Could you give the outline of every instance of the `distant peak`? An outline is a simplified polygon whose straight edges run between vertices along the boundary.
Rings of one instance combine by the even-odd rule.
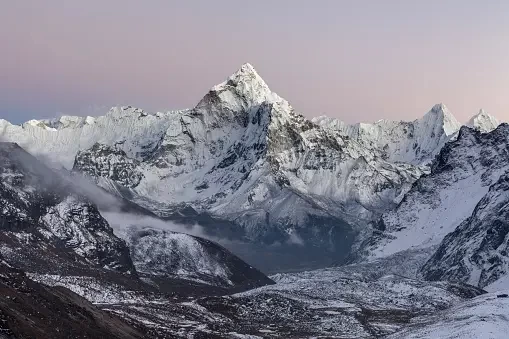
[[[466,126],[473,128],[482,132],[483,133],[489,132],[495,129],[500,123],[498,119],[488,113],[484,109],[480,109],[478,113],[471,118],[467,123]]]
[[[421,119],[421,122],[429,126],[439,126],[444,131],[447,136],[451,135],[455,133],[460,129],[461,125],[449,110],[444,103],[440,103],[433,106],[431,110]]]
[[[459,123],[445,104],[441,103],[434,105],[428,113],[427,115],[437,116],[438,117],[443,118],[444,121],[449,121],[453,123],[458,125],[458,130],[460,126],[460,124]]]
[[[434,105],[431,110],[431,112],[438,113],[446,113],[444,112],[450,113],[450,112],[446,106],[445,104],[441,103]]]
[[[473,121],[477,119],[492,119],[496,120],[496,118],[490,114],[485,110],[484,109],[480,109],[478,113],[473,116],[470,120],[471,121]]]

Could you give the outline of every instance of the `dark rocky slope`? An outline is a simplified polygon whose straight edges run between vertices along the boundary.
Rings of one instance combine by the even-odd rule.
[[[123,339],[146,338],[151,332],[140,324],[130,324],[107,312],[102,311],[83,298],[63,287],[48,287],[31,280],[20,270],[13,268],[0,258],[0,338],[36,338],[40,339],[75,338],[114,338]]]

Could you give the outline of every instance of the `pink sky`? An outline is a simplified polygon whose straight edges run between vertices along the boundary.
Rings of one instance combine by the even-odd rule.
[[[32,118],[57,116],[61,112],[67,114],[82,114],[90,107],[130,104],[150,110],[180,109],[194,106],[211,86],[222,81],[243,63],[250,61],[274,91],[291,102],[294,107],[308,117],[324,114],[350,122],[378,120],[382,118],[412,120],[422,115],[436,103],[444,102],[461,122],[482,108],[503,120],[509,121],[509,1],[405,1],[329,0],[313,1],[283,0],[235,1],[99,0],[77,1],[53,0],[0,0],[0,117],[17,123]]]

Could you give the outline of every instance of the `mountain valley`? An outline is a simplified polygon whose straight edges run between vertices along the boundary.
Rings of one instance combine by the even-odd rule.
[[[153,113],[129,106],[117,107],[98,117],[65,116],[49,120],[32,120],[18,126],[0,119],[0,289],[7,291],[0,296],[0,338],[21,338],[36,335],[19,329],[24,320],[12,312],[12,297],[23,300],[18,312],[41,312],[76,332],[91,326],[70,316],[77,312],[88,320],[99,319],[96,332],[84,332],[82,337],[225,338],[291,338],[310,337],[355,338],[469,338],[461,328],[469,318],[469,337],[476,338],[485,333],[474,325],[489,320],[488,330],[504,334],[508,327],[509,298],[504,297],[509,290],[509,126],[482,110],[462,126],[443,103],[435,105],[422,118],[407,122],[383,120],[352,125],[324,116],[309,120],[271,90],[250,64],[245,64],[221,84],[214,86],[192,109]],[[56,307],[31,309],[25,304],[27,296],[53,301]],[[45,328],[41,337],[63,337],[76,335]],[[47,317],[30,320],[41,329]]]

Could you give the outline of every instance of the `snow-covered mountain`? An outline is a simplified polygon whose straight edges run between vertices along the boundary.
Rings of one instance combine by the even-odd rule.
[[[461,125],[444,104],[437,104],[421,118],[411,122],[381,120],[372,124],[362,123],[349,125],[339,120],[322,116],[312,121],[328,129],[337,131],[342,135],[347,136],[383,158],[393,162],[400,162],[418,165],[426,164],[430,162],[443,146],[459,129]]]
[[[397,208],[384,214],[378,226],[379,229],[384,231],[387,237],[371,254],[375,256],[386,256],[410,248],[430,247],[439,244],[446,235],[451,232],[464,220],[469,217],[479,201],[488,191],[490,186],[496,182],[509,165],[506,146],[508,133],[508,125],[503,124],[492,132],[485,135],[466,127],[461,129],[456,140],[446,144],[432,165],[430,174],[423,176],[416,182]]]
[[[412,184],[423,172],[415,165],[387,161],[356,141],[313,123],[295,112],[288,102],[272,92],[250,64],[245,64],[224,82],[212,88],[194,109],[153,114],[131,107],[114,108],[103,117],[66,117],[49,121],[32,121],[17,127],[5,121],[0,122],[1,136],[4,140],[15,140],[31,153],[98,178],[98,183],[128,198],[162,216],[164,211],[188,205],[200,212],[204,212],[236,224],[243,231],[243,240],[270,245],[275,244],[304,243],[321,248],[339,247],[338,251],[347,252],[355,231],[351,224],[365,223],[396,205]]]
[[[509,169],[509,125],[503,124],[487,134],[467,127],[462,127],[456,139],[446,144],[432,164],[430,173],[417,180],[396,209],[385,213],[376,225],[378,229],[365,244],[368,258],[380,258],[404,251],[427,251],[429,255],[421,273],[429,279],[458,279],[483,287],[493,284],[507,273],[507,246],[505,238],[507,234],[504,218],[506,188],[506,174]]]
[[[500,290],[509,280],[507,211],[509,171],[509,127],[482,111],[462,127],[443,104],[436,105],[421,118],[411,122],[380,121],[372,124],[347,125],[338,120],[322,117],[310,121],[294,111],[288,102],[272,92],[251,65],[245,64],[224,82],[213,87],[192,110],[151,113],[130,106],[113,108],[102,117],[65,117],[49,120],[32,120],[19,126],[0,120],[0,140],[19,143],[40,161],[13,143],[0,142],[0,251],[5,261],[26,271],[29,278],[50,286],[64,286],[132,323],[148,325],[154,337],[204,335],[239,336],[273,332],[289,336],[332,335],[372,337],[389,334],[404,338],[408,321],[416,321],[408,335],[421,335],[419,326],[440,309],[454,307],[468,312],[478,304],[464,301],[485,292],[480,289]],[[277,284],[215,242],[220,242],[257,265],[273,270],[302,270],[342,261],[347,256],[364,262],[338,268],[272,276]],[[210,297],[264,285],[272,285],[228,297]],[[454,279],[463,283],[418,280],[423,277],[429,280]],[[82,182],[82,173],[93,179],[96,185]]]
[[[485,110],[481,109],[478,114],[472,117],[466,124],[466,126],[471,127],[484,133],[490,132],[500,125],[499,120],[495,117],[487,113]]]
[[[401,121],[380,120],[374,123],[360,123],[349,125],[337,119],[324,116],[313,118],[313,122],[330,130],[337,131],[342,135],[353,139],[379,156],[392,162],[400,162],[418,165],[429,165],[445,144],[456,137],[461,125],[444,104],[437,104],[421,118],[411,122]],[[481,109],[478,114],[472,117],[465,125],[485,133],[494,130],[500,123],[498,119]]]
[[[379,121],[373,124],[347,125],[337,120],[322,117],[310,121],[294,111],[288,102],[272,92],[251,65],[245,64],[225,81],[213,87],[194,108],[178,111],[151,113],[130,106],[113,108],[103,117],[63,117],[51,120],[33,120],[19,126],[0,120],[0,136],[3,140],[16,141],[31,153],[66,168],[85,173],[106,189],[143,207],[164,218],[174,219],[174,215],[186,215],[180,211],[195,210],[184,222],[191,223],[197,216],[208,223],[207,231],[211,236],[263,246],[262,253],[271,245],[294,246],[298,245],[334,254],[332,261],[340,261],[349,251],[356,234],[365,232],[366,225],[397,206],[418,178],[429,171],[429,165],[446,142],[456,137],[460,125],[443,103],[436,105],[420,119],[410,122]],[[495,122],[484,113],[474,121],[484,129],[493,127]]]
[[[271,283],[273,282],[253,267],[249,265],[215,242],[195,236],[181,232],[197,233],[192,230],[167,223],[154,216],[149,216],[141,214],[129,214],[101,211],[101,213],[113,228],[116,235],[125,240],[130,250],[130,254],[137,273],[145,279],[162,282],[168,279],[183,279],[229,290],[239,290]],[[182,231],[175,233],[175,229]]]

